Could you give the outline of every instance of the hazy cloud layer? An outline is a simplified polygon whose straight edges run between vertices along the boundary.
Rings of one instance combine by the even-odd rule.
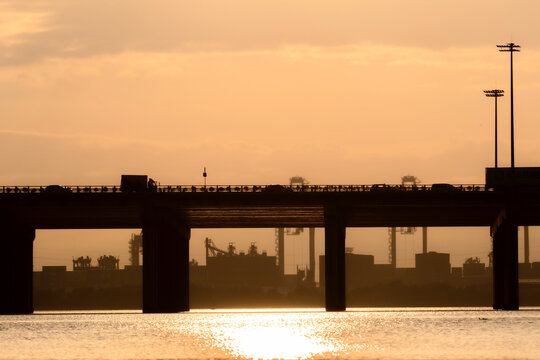
[[[294,44],[324,47],[340,46],[367,42],[379,44],[432,48],[484,46],[511,40],[514,36],[531,48],[540,44],[535,31],[539,6],[535,0],[503,1],[440,1],[424,0],[402,1],[343,0],[335,1],[254,1],[244,0],[177,1],[167,0],[146,1],[64,0],[27,1],[24,5],[9,1],[1,5],[6,21],[0,29],[0,60],[5,64],[17,64],[40,60],[50,57],[82,57],[130,51],[157,52],[180,51],[236,51],[272,49]]]
[[[368,149],[312,144],[307,147],[292,144],[277,148],[272,148],[245,143],[224,141],[220,143],[183,145],[158,144],[136,139],[115,139],[83,136],[79,135],[65,136],[4,132],[0,132],[0,161],[4,170],[0,178],[0,183],[16,185],[71,184],[118,184],[122,173],[146,173],[165,184],[201,184],[202,164],[207,165],[210,184],[231,184],[246,183],[259,184],[278,183],[285,184],[289,176],[296,174],[308,177],[314,184],[339,183],[397,183],[403,174],[410,173],[419,175],[424,182],[483,183],[483,168],[476,165],[489,161],[489,144],[459,143],[443,147],[444,151],[436,148],[437,144],[428,142],[413,147],[403,143],[402,153],[398,154],[389,151],[382,146]]]

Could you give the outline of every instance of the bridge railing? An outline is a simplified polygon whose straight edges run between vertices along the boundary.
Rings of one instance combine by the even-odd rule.
[[[352,192],[408,192],[419,191],[442,192],[469,192],[492,191],[493,189],[481,184],[462,184],[456,185],[444,184],[440,184],[409,186],[388,184],[373,184],[369,185],[305,185],[299,186],[269,185],[159,185],[146,191],[148,192],[169,193],[259,193],[308,192],[312,193],[327,192],[337,192],[341,193]],[[121,192],[119,185],[90,185],[84,186],[76,185],[65,186],[51,185],[49,186],[0,186],[0,192],[5,194],[14,193],[39,194],[42,193],[117,193]]]

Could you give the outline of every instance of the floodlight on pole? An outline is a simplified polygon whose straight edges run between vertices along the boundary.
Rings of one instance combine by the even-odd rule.
[[[499,167],[498,166],[498,132],[497,111],[497,98],[500,97],[504,96],[504,91],[499,89],[494,89],[492,90],[484,90],[485,96],[489,97],[493,97],[495,100],[495,132],[495,168]]]
[[[503,45],[496,45],[499,49],[500,52],[510,52],[510,79],[511,85],[510,89],[511,93],[510,92],[511,102],[511,167],[514,168],[514,118],[513,95],[513,52],[519,52],[521,47],[514,43],[508,43]]]

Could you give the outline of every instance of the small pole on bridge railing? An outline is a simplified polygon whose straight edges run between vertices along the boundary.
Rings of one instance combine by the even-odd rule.
[[[206,181],[207,175],[206,168],[205,166],[203,171],[204,185],[205,190],[206,188]]]

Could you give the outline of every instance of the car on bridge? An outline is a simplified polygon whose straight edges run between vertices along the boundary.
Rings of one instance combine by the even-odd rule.
[[[293,189],[290,189],[292,188],[281,185],[268,185],[261,189],[261,192],[275,193],[286,192],[293,192]]]
[[[437,192],[447,192],[452,191],[456,189],[453,185],[445,183],[434,183],[436,184],[432,184],[431,189],[432,191]]]
[[[72,191],[69,187],[65,187],[58,185],[47,185],[43,191],[43,192],[48,193],[56,193],[54,194],[63,193],[71,193]]]

